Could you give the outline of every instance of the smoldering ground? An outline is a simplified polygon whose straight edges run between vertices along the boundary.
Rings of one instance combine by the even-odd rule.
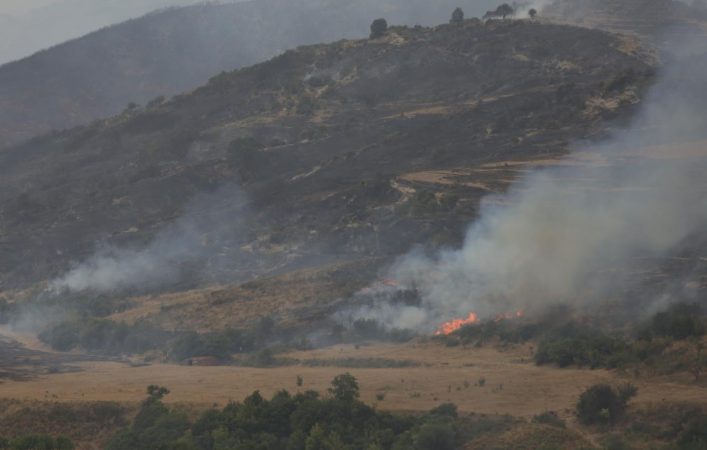
[[[662,261],[705,231],[707,223],[707,187],[704,180],[707,172],[707,149],[704,144],[707,103],[697,92],[704,92],[707,75],[707,37],[701,35],[686,37],[671,37],[663,50],[664,65],[631,125],[603,142],[574,145],[574,152],[554,168],[534,171],[504,195],[487,197],[483,202],[478,220],[469,226],[462,248],[441,251],[431,256],[416,249],[396,261],[389,274],[404,289],[415,289],[421,297],[420,305],[395,304],[379,300],[356,310],[349,317],[375,319],[393,328],[407,328],[430,331],[437,323],[475,311],[482,317],[560,302],[588,305],[640,281],[629,275],[636,259]],[[641,299],[643,309],[671,297],[667,292],[653,292]],[[690,142],[705,150],[696,154],[680,155],[678,149]],[[674,279],[676,285],[684,285],[681,279]]]

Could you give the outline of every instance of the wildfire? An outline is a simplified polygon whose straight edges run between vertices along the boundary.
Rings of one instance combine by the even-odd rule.
[[[440,325],[438,329],[435,333],[435,335],[448,335],[458,330],[465,325],[475,324],[480,322],[478,315],[474,312],[470,312],[467,318],[460,318],[451,320]],[[493,320],[497,322],[503,320],[522,318],[524,315],[524,311],[520,310],[519,311],[499,314]]]
[[[435,333],[435,335],[448,335],[459,329],[465,325],[473,324],[479,321],[478,315],[472,311],[467,318],[463,319],[454,319],[450,321],[443,323]]]

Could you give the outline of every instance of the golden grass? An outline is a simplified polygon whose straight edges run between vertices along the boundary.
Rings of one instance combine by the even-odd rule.
[[[166,400],[173,403],[185,403],[207,407],[216,404],[222,405],[231,400],[240,400],[257,389],[267,396],[283,388],[293,392],[309,389],[325,392],[334,376],[348,371],[358,378],[362,391],[362,399],[383,409],[401,411],[425,411],[445,402],[455,402],[461,411],[488,414],[504,414],[529,418],[548,409],[569,416],[579,395],[586,387],[599,382],[619,383],[625,381],[615,374],[604,370],[561,369],[535,366],[530,360],[530,347],[520,346],[505,350],[494,348],[448,348],[432,342],[424,343],[419,342],[405,344],[379,344],[360,347],[342,345],[316,350],[290,353],[286,356],[299,359],[383,358],[399,360],[410,360],[422,363],[420,367],[375,369],[291,366],[272,368],[216,367],[198,367],[161,364],[139,367],[118,363],[80,363],[83,372],[42,376],[27,382],[8,381],[0,385],[0,396],[22,400],[137,402],[144,398],[146,385],[155,384],[167,386],[172,392]],[[639,380],[634,382],[640,390],[635,403],[655,403],[663,400],[707,402],[707,389],[690,385]],[[301,388],[296,386],[296,375],[303,376],[304,383]],[[378,393],[385,393],[384,401],[375,400]],[[482,387],[478,385],[482,377],[486,381]]]

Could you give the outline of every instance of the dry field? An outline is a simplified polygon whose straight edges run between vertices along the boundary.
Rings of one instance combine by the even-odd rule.
[[[592,384],[600,382],[626,382],[619,375],[603,370],[562,369],[535,366],[531,361],[529,346],[521,346],[507,349],[493,348],[448,348],[435,343],[410,343],[401,345],[381,344],[358,347],[345,345],[310,351],[292,353],[287,356],[302,360],[311,359],[323,360],[380,358],[418,362],[420,366],[400,368],[359,368],[286,366],[274,368],[216,367],[201,367],[158,364],[138,367],[112,362],[84,362],[76,364],[82,372],[44,375],[29,381],[6,381],[0,385],[0,397],[22,400],[46,400],[66,402],[100,401],[137,402],[144,398],[146,386],[152,384],[164,385],[172,389],[167,401],[207,407],[216,404],[222,405],[231,400],[240,400],[257,389],[267,396],[283,388],[293,393],[306,388],[324,392],[335,375],[348,371],[357,376],[362,388],[362,399],[382,409],[400,411],[426,411],[444,402],[454,402],[461,411],[488,414],[505,414],[528,418],[550,409],[568,417],[581,391]],[[699,386],[656,381],[630,380],[640,388],[635,404],[648,404],[669,400],[673,402],[688,401],[707,404],[707,389]],[[296,387],[296,375],[301,375],[304,381],[302,388]],[[376,399],[376,394],[385,394],[383,401]]]

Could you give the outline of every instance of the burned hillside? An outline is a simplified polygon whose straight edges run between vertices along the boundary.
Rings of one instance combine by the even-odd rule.
[[[214,77],[206,86],[164,102],[134,108],[114,118],[83,127],[40,137],[0,154],[1,186],[0,245],[2,253],[0,285],[5,289],[26,287],[37,282],[54,279],[97,252],[99,246],[115,249],[143,249],[162,231],[186,215],[208,219],[195,226],[194,246],[186,252],[202,255],[176,267],[183,288],[216,281],[233,282],[317,262],[399,254],[420,241],[436,247],[460,242],[464,226],[476,215],[479,199],[490,192],[500,192],[519,175],[513,160],[540,160],[566,153],[568,142],[601,137],[631,115],[653,75],[656,61],[632,39],[580,28],[518,21],[482,23],[471,19],[460,26],[393,28],[382,39],[352,41],[298,48],[257,66]],[[228,185],[239,194],[218,194]]]

